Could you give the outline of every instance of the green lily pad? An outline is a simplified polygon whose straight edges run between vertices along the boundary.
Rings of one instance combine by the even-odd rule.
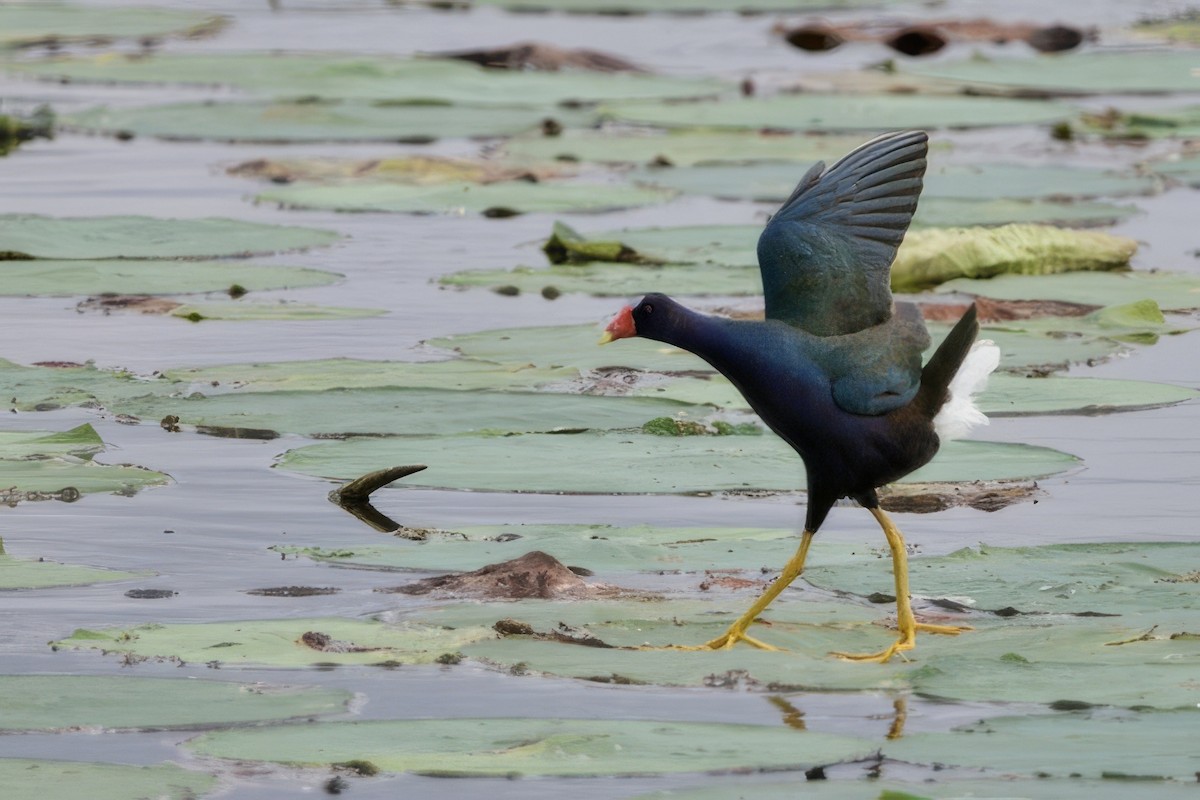
[[[1112,197],[1152,193],[1158,184],[1152,176],[1119,173],[1103,170],[1040,165],[998,164],[940,166],[932,169],[925,176],[921,203],[930,198],[946,198],[984,201],[1002,198],[1021,200],[1056,198],[1079,198]],[[648,167],[635,171],[634,178],[643,182],[694,194],[777,203],[783,202],[790,196],[801,173],[793,166],[781,163],[762,162],[746,164],[731,164],[668,168]]]
[[[276,545],[270,549],[288,555],[300,555],[341,566],[391,570],[468,571],[517,557],[531,550],[544,551],[566,564],[583,566],[592,570],[679,570],[693,572],[708,569],[756,569],[781,565],[795,550],[798,541],[795,531],[745,528],[679,528],[642,525],[623,527],[604,525],[560,524],[556,525],[521,525],[465,526],[452,531],[434,533],[418,544],[399,539],[347,545],[332,549]],[[841,542],[822,542],[820,559],[857,560]]]
[[[884,755],[901,760],[986,768],[1017,774],[1076,775],[1087,778],[1171,778],[1193,782],[1197,759],[1190,740],[1198,718],[1194,710],[1131,715],[1096,712],[1065,713],[1043,716],[997,718],[967,726],[953,732],[916,734],[885,744]],[[1153,796],[1153,783],[1138,782],[1133,786],[1151,786],[1148,796]]]
[[[916,75],[983,85],[1036,90],[1058,94],[1158,93],[1200,91],[1200,77],[1195,72],[1196,62],[1193,53],[1186,50],[1160,51],[1135,52],[1099,52],[1002,59],[973,58],[968,60],[904,64],[903,72]]]
[[[1196,45],[1200,43],[1200,16],[1194,9],[1190,11],[1183,11],[1160,18],[1143,19],[1136,23],[1133,28],[1134,33],[1141,37],[1165,40],[1172,43]]]
[[[442,285],[460,287],[484,287],[489,288],[514,287],[522,293],[536,293],[551,289],[563,293],[584,293],[599,297],[635,297],[654,291],[676,296],[750,296],[762,294],[762,284],[758,268],[729,267],[722,265],[653,265],[595,262],[587,265],[557,265],[550,268],[519,267],[512,269],[473,270],[450,274],[439,279]]]
[[[55,496],[69,500],[76,499],[81,494],[101,492],[133,493],[144,487],[168,483],[171,479],[167,475],[140,467],[125,465],[107,465],[94,462],[92,458],[104,450],[104,443],[90,424],[84,424],[68,431],[56,433],[41,431],[0,431],[0,488],[0,496],[9,502]]]
[[[247,685],[223,681],[129,677],[54,675],[4,675],[0,677],[0,692],[6,712],[0,726],[4,731],[56,731],[79,728],[163,730],[301,718],[345,712],[350,692],[313,687]]]
[[[916,231],[907,236],[899,249],[891,274],[892,290],[900,292],[917,292],[959,277],[984,278],[1001,274],[1046,274],[1087,270],[1110,270],[1126,268],[1138,246],[1136,241],[1099,232],[1064,230],[1045,225],[1008,225],[995,229],[957,228]]]
[[[494,719],[371,721],[210,733],[189,741],[188,747],[203,756],[314,765],[324,765],[351,760],[365,760],[387,771],[449,776],[568,776],[643,775],[741,769],[799,769],[854,758],[870,752],[871,744],[860,739],[810,731],[798,732],[771,726],[626,720]]]
[[[31,589],[65,586],[75,586],[125,580],[146,575],[145,572],[126,572],[102,569],[70,564],[62,564],[42,559],[16,558],[3,552],[3,543],[0,541],[0,590]]]
[[[535,212],[600,211],[660,203],[672,197],[673,192],[616,184],[553,183],[532,183],[525,181],[507,181],[481,185],[463,182],[434,185],[408,185],[392,183],[357,183],[341,185],[296,185],[262,192],[256,199],[261,202],[272,202],[288,207],[331,209],[341,211],[381,211],[415,213],[492,213],[501,209],[505,214]]]
[[[160,8],[132,7],[107,7],[103,8],[54,3],[18,3],[0,5],[0,47],[25,47],[49,44],[84,43],[97,43],[115,39],[140,39],[173,35],[197,36],[217,31],[225,24],[226,18],[198,12]]]
[[[209,623],[147,624],[128,629],[77,630],[70,636],[51,644],[57,647],[101,650],[107,653],[124,653],[147,658],[174,658],[186,663],[218,663],[223,667],[258,665],[300,667],[317,664],[433,664],[438,657],[479,639],[494,637],[494,632],[486,628],[463,628],[451,630],[423,625],[386,625],[379,622],[338,618],[277,620],[253,620]]]
[[[181,305],[171,312],[173,316],[189,319],[194,322],[209,320],[249,321],[253,320],[272,321],[316,321],[334,319],[360,319],[383,315],[389,312],[385,309],[353,307],[334,307],[292,302],[277,302],[273,303],[241,301],[223,302],[212,301]]]
[[[718,103],[705,102],[662,104],[631,102],[610,103],[600,110],[607,116],[621,121],[672,128],[765,128],[799,131],[814,130],[888,130],[915,127],[936,128],[951,127],[955,128],[1048,123],[1059,121],[1071,115],[1071,107],[1053,102],[948,96],[912,95],[868,95],[801,94],[734,100]]]
[[[183,423],[226,428],[246,428],[320,436],[363,434],[378,435],[447,435],[467,432],[501,434],[581,429],[635,428],[653,417],[690,413],[702,417],[710,410],[656,398],[627,398],[527,392],[485,392],[397,387],[323,391],[243,392],[202,397],[132,399],[119,404],[118,409],[142,417],[157,419],[172,413]]]
[[[714,80],[627,73],[605,73],[577,70],[555,72],[488,69],[462,60],[309,53],[160,54],[147,57],[141,53],[9,62],[3,66],[7,71],[78,82],[224,85],[275,98],[287,98],[389,101],[420,101],[424,103],[535,107],[547,110],[564,103],[588,103],[616,99],[676,99],[712,95],[726,86]]]
[[[1037,276],[1003,275],[988,279],[956,279],[941,285],[938,291],[963,293],[998,299],[1050,299],[1105,306],[1124,303],[1137,298],[1153,299],[1163,310],[1179,311],[1200,308],[1200,276],[1181,273],[1135,271],[1106,273],[1090,272]]]
[[[624,15],[656,13],[687,14],[727,12],[748,13],[816,11],[867,6],[874,7],[882,4],[877,0],[733,0],[624,0],[469,0],[472,5],[498,6],[514,11],[533,12],[533,11]],[[423,0],[436,6],[439,0]]]
[[[485,491],[627,494],[696,493],[757,490],[791,492],[804,487],[802,462],[786,444],[774,436],[696,436],[668,437],[612,431],[571,435],[540,434],[500,437],[406,437],[401,440],[357,439],[299,448],[288,452],[278,461],[281,468],[327,478],[350,479],[379,468],[380,464],[427,463],[431,468],[406,480],[404,485]],[[946,443],[936,461],[904,478],[905,482],[941,482],[1018,479],[1046,476],[1072,468],[1078,461],[1072,456],[1048,448],[971,441]]]
[[[172,140],[209,140],[235,142],[395,142],[422,143],[445,137],[490,137],[510,135],[537,128],[548,115],[565,124],[582,124],[590,118],[586,112],[562,109],[517,108],[475,105],[402,104],[353,100],[295,101],[279,100],[264,102],[235,102],[183,103],[135,108],[98,108],[64,116],[59,122],[63,127],[112,134],[128,133]]]
[[[21,214],[0,215],[0,258],[19,259],[139,259],[235,257],[267,254],[329,244],[340,237],[335,232],[301,227],[270,225],[218,218],[188,219],[159,219],[135,216],[61,218]]]
[[[1085,129],[1098,133],[1107,138],[1140,140],[1154,138],[1192,139],[1200,135],[1200,106],[1190,106],[1177,109],[1129,112],[1112,109],[1100,114],[1083,115],[1082,122]]]
[[[452,626],[511,619],[528,625],[535,635],[510,635],[474,642],[463,649],[466,656],[509,669],[521,663],[524,670],[574,678],[673,686],[722,685],[722,678],[745,688],[775,691],[910,690],[933,696],[984,702],[1035,702],[1058,705],[1100,704],[1159,709],[1195,708],[1196,691],[1190,683],[1200,656],[1200,640],[1195,636],[1168,637],[1196,616],[1193,609],[1115,617],[947,615],[917,606],[922,618],[972,625],[973,629],[955,637],[920,635],[910,661],[899,660],[868,669],[830,657],[830,651],[871,652],[896,635],[878,623],[895,609],[891,603],[870,607],[846,601],[808,600],[809,592],[792,590],[772,604],[751,633],[786,652],[765,652],[742,646],[731,651],[687,651],[657,648],[698,644],[719,636],[751,602],[753,591],[704,601],[629,601],[576,604],[530,602],[450,607],[422,611],[424,621]],[[546,633],[561,630],[582,630],[609,647],[583,647]],[[913,571],[913,588],[938,591],[941,575]],[[890,559],[865,548],[858,553],[857,567],[866,563],[890,566]],[[1153,620],[1170,624],[1158,639],[1140,639]],[[809,556],[820,564],[824,550],[816,547]],[[865,592],[873,582],[854,582],[851,587]],[[782,547],[774,567],[789,556]]]
[[[94,295],[103,293],[156,295],[200,293],[228,290],[232,285],[238,285],[249,291],[331,285],[341,278],[338,274],[321,270],[273,265],[255,265],[229,261],[131,260],[37,260],[0,260],[0,294],[15,296],[55,296]]]
[[[560,160],[611,163],[647,163],[665,159],[675,166],[689,166],[709,162],[780,161],[811,163],[820,160],[833,160],[861,145],[861,137],[854,135],[803,136],[755,131],[727,130],[622,131],[583,129],[566,129],[557,137],[525,135],[512,138],[503,145],[503,152],[511,157],[544,161]]]
[[[93,365],[55,366],[21,366],[0,358],[0,382],[7,388],[9,407],[21,411],[41,411],[73,406],[100,406],[124,398],[135,397],[160,391],[165,393],[171,390],[158,380],[142,380],[127,373],[96,369]],[[91,442],[93,431],[81,441]]]
[[[896,779],[809,781],[805,779],[784,783],[754,783],[754,800],[791,800],[798,796],[821,800],[962,800],[966,798],[992,798],[999,800],[1123,800],[1129,796],[1129,785],[1121,780],[1091,780],[1040,777],[1022,780],[1012,778],[948,777],[942,772],[915,783]],[[709,786],[704,788],[666,790],[637,796],[630,800],[729,800],[730,788],[722,786]],[[1194,791],[1189,784],[1168,782],[1142,782],[1137,787],[1139,793],[1154,800],[1191,800]]]
[[[1146,166],[1159,174],[1165,175],[1195,188],[1200,188],[1200,155],[1190,157],[1152,162]]]
[[[7,800],[45,800],[48,796],[86,797],[90,800],[128,800],[133,797],[152,797],[161,800],[189,800],[206,794],[216,787],[217,779],[209,774],[187,770],[172,764],[145,766],[6,758],[0,760],[0,783],[4,784]]]
[[[222,365],[166,370],[162,374],[167,380],[188,385],[193,390],[206,393],[251,391],[255,392],[304,391],[398,387],[468,391],[475,390],[528,390],[553,382],[577,378],[578,371],[569,367],[551,368],[520,364],[497,364],[479,360],[458,358],[449,360],[420,362],[374,361],[339,358],[316,360]]]
[[[1173,404],[1196,398],[1196,390],[1174,385],[1139,381],[1073,377],[1024,378],[1002,373],[990,376],[987,387],[976,404],[988,416],[1007,416],[1064,413],[1096,414],[1122,410],[1133,410]]]

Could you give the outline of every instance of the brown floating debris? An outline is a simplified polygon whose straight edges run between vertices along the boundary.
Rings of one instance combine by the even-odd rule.
[[[842,25],[832,25],[820,22],[808,23],[792,28],[777,28],[787,42],[796,47],[811,52],[825,52],[849,41],[881,42],[900,53],[911,56],[920,56],[938,52],[948,44],[957,41],[986,42],[1005,44],[1012,41],[1024,41],[1039,52],[1059,52],[1072,49],[1096,37],[1096,32],[1065,25],[1040,26],[1030,23],[1010,23],[981,19],[968,20],[935,20],[912,24],[895,21],[854,23]]]
[[[90,297],[79,303],[76,308],[80,311],[97,311],[107,314],[114,312],[133,312],[145,314],[160,315],[168,314],[180,307],[181,303],[164,298],[148,295],[123,295],[112,293],[107,293]]]
[[[438,57],[468,61],[492,69],[545,71],[559,71],[565,69],[577,69],[601,72],[645,72],[645,70],[630,62],[612,55],[589,49],[567,49],[536,42],[525,42],[504,47],[436,53]]]
[[[1029,500],[1034,501],[1044,493],[1034,481],[1003,482],[979,481],[969,484],[893,484],[880,491],[880,504],[887,511],[909,513],[931,513],[955,507],[966,506],[988,512],[997,511],[1010,505]]]
[[[329,595],[339,593],[340,589],[335,587],[282,586],[284,587],[270,587],[247,590],[246,594],[271,597],[284,597],[288,598]]]
[[[420,580],[410,584],[380,591],[417,595],[435,592],[442,595],[488,599],[586,599],[619,597],[630,593],[617,587],[607,585],[586,583],[568,567],[543,551],[532,551],[515,559],[486,566],[472,572],[443,575]]]
[[[1050,316],[1059,317],[1075,317],[1084,316],[1097,310],[1101,306],[1054,300],[996,300],[984,297],[977,297],[974,301],[977,308],[979,320],[984,323],[1033,319]],[[968,303],[921,303],[922,316],[928,321],[955,322],[967,311]]]
[[[383,648],[377,648],[357,646],[352,643],[336,640],[327,634],[314,631],[304,632],[299,640],[300,643],[312,649],[322,652],[344,653],[361,652],[373,652]]]

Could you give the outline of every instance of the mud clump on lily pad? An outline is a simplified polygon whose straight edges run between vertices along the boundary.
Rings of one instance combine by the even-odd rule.
[[[619,597],[628,594],[625,590],[610,585],[586,583],[570,568],[545,552],[533,551],[512,560],[488,565],[472,572],[438,576],[421,580],[402,586],[379,591],[417,595],[435,593],[446,596],[491,599],[590,599]]]

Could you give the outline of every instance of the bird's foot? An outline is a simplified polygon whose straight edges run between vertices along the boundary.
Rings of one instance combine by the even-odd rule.
[[[956,636],[963,632],[973,631],[975,629],[970,626],[960,626],[940,625],[917,622],[915,626],[916,631],[934,634]]]
[[[909,660],[903,655],[903,651],[912,650],[915,646],[915,638],[901,638],[886,649],[877,653],[865,654],[856,654],[836,651],[829,654],[842,660],[863,663],[885,663],[898,654],[904,661]]]
[[[778,652],[782,649],[750,636],[742,630],[733,627],[720,636],[701,645],[687,646],[675,646],[671,649],[691,651],[716,650],[725,650],[732,649],[737,643],[742,642],[759,649]]]

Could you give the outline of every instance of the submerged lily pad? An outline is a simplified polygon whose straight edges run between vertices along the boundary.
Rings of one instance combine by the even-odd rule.
[[[803,464],[793,451],[775,436],[696,436],[668,437],[612,431],[571,434],[536,434],[502,437],[406,437],[401,440],[357,439],[299,448],[286,453],[278,464],[285,469],[328,478],[351,479],[378,468],[380,464],[427,463],[430,468],[406,480],[404,485],[484,491],[623,494],[696,493],[757,490],[789,492],[803,488]],[[1072,468],[1078,461],[1072,456],[1048,448],[971,441],[946,443],[935,461],[903,479],[912,482],[941,482],[1014,479],[1046,476]]]
[[[554,72],[495,70],[457,59],[407,58],[310,52],[301,54],[263,53],[112,55],[9,62],[3,66],[7,71],[82,82],[118,82],[231,86],[266,96],[285,98],[391,101],[420,101],[425,103],[536,107],[545,110],[566,102],[585,103],[616,99],[676,99],[712,95],[726,86],[714,80],[629,73],[605,73],[577,70]]]
[[[983,85],[1038,90],[1054,94],[1158,93],[1200,91],[1200,76],[1195,73],[1196,61],[1193,53],[1186,50],[1167,51],[1160,50],[1139,52],[1096,52],[1077,54],[995,59],[973,58],[967,60],[904,64],[904,73]]]
[[[25,589],[37,589],[51,587],[84,585],[132,579],[147,574],[143,572],[123,572],[70,564],[62,564],[42,559],[18,558],[4,553],[0,541],[0,590]]]
[[[765,128],[797,131],[816,130],[888,130],[906,128],[955,128],[1048,123],[1061,120],[1073,114],[1071,107],[1053,102],[951,96],[895,95],[800,94],[735,100],[718,103],[705,102],[661,104],[626,102],[608,104],[601,110],[605,115],[621,121],[672,128]]]
[[[142,39],[172,35],[197,36],[215,32],[224,26],[225,18],[201,12],[161,8],[133,7],[107,7],[101,8],[70,4],[17,2],[0,5],[0,47],[25,47],[54,44],[81,43],[105,43],[113,39]]]
[[[1138,140],[1153,138],[1166,138],[1189,139],[1200,136],[1200,106],[1189,106],[1182,108],[1128,112],[1112,109],[1096,114],[1085,114],[1081,120],[1085,129],[1096,132],[1107,138]]]
[[[55,647],[87,648],[148,658],[168,658],[199,664],[218,662],[221,667],[260,665],[299,667],[317,664],[433,664],[439,656],[477,640],[494,636],[490,629],[469,627],[452,630],[424,625],[386,625],[378,622],[337,618],[258,620],[207,623],[147,624],[128,629],[76,630],[71,636],[53,643]]]
[[[343,185],[296,185],[262,192],[256,199],[261,202],[273,202],[288,207],[331,209],[341,211],[380,211],[418,213],[477,213],[510,215],[514,213],[543,212],[600,211],[660,203],[672,197],[673,192],[618,184],[552,183],[531,183],[524,180],[482,184],[456,182],[434,185],[414,185],[362,182]]]
[[[323,286],[336,282],[342,276],[321,270],[273,265],[255,265],[232,261],[130,260],[47,260],[0,260],[0,294],[19,296],[47,296],[94,295],[103,293],[152,295],[201,293],[227,290],[235,284],[248,291]]]
[[[998,718],[966,726],[949,733],[922,733],[904,737],[884,745],[885,756],[908,761],[993,769],[1004,772],[1031,775],[1081,776],[1087,778],[1170,778],[1192,782],[1198,761],[1190,740],[1198,719],[1196,710],[1139,714],[1108,714],[1098,711],[1067,713],[1042,716]],[[1147,786],[1152,797],[1154,784],[1138,782],[1133,786]]]
[[[201,680],[128,677],[54,675],[0,675],[0,693],[5,711],[0,727],[5,731],[55,731],[80,728],[128,729],[173,729],[299,718],[344,712],[351,697],[350,692],[314,687],[277,686]]]
[[[333,231],[299,227],[262,224],[222,218],[168,219],[133,216],[62,218],[23,214],[0,215],[0,258],[15,259],[144,259],[238,257],[268,254],[329,244],[341,237]]]
[[[509,135],[535,129],[549,116],[565,124],[584,124],[591,116],[585,112],[563,109],[516,108],[488,106],[373,103],[359,100],[331,100],[315,102],[278,100],[267,102],[210,102],[182,103],[136,108],[97,108],[66,116],[60,121],[64,127],[114,134],[132,134],[174,140],[208,140],[238,142],[391,142],[422,143],[445,137],[488,137]]]
[[[564,776],[639,775],[743,769],[799,769],[859,757],[871,751],[871,744],[860,739],[811,731],[796,732],[781,727],[690,722],[492,718],[482,719],[371,721],[219,732],[203,735],[188,743],[189,748],[204,756],[313,765],[364,760],[386,771],[449,776]]]
[[[947,198],[983,201],[1005,198],[1017,200],[1110,197],[1153,193],[1158,184],[1152,176],[1119,173],[1103,170],[1041,165],[997,164],[940,166],[930,170],[925,177],[919,216],[925,200],[932,198]],[[710,165],[679,168],[644,168],[633,173],[639,181],[695,194],[778,203],[789,197],[802,173],[799,168],[786,163],[759,163]]]
[[[1184,183],[1194,188],[1200,188],[1200,155],[1171,160],[1167,160],[1152,162],[1146,166],[1159,174],[1162,174]]]
[[[90,800],[128,800],[132,797],[152,797],[161,800],[190,800],[206,794],[216,786],[216,778],[206,773],[187,770],[172,764],[142,766],[50,760],[0,758],[0,782],[5,788],[6,800],[44,800],[49,797],[86,797]]]
[[[988,279],[957,279],[941,285],[938,291],[957,292],[1005,300],[1028,299],[1050,299],[1104,306],[1126,303],[1141,298],[1153,300],[1164,310],[1178,311],[1200,308],[1200,277],[1185,273],[1133,271],[1101,273],[1089,272],[1039,276],[1003,275]]]
[[[0,495],[6,502],[53,497],[73,501],[81,494],[101,492],[133,493],[144,487],[169,483],[169,476],[145,468],[127,465],[108,465],[94,462],[93,457],[104,451],[104,443],[90,424],[84,424],[68,431],[55,433],[40,431],[0,431]]]

